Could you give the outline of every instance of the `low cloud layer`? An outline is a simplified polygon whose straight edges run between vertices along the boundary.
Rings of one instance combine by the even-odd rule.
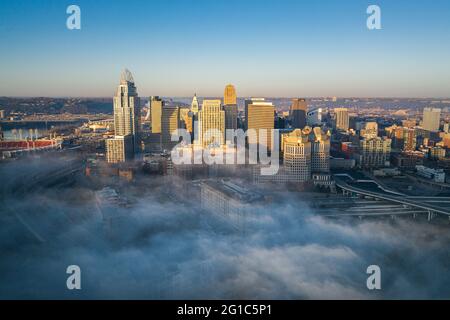
[[[124,217],[116,221],[109,227],[102,219],[89,188],[46,189],[31,193],[19,199],[8,196],[3,198],[0,220],[0,298],[63,299],[91,298],[96,299],[176,299],[224,298],[229,299],[311,299],[450,298],[450,258],[448,225],[436,225],[412,220],[398,220],[394,222],[385,220],[341,221],[320,218],[298,198],[301,194],[293,194],[291,200],[275,204],[246,217],[237,229],[233,227],[224,219],[211,213],[200,212],[196,206],[164,200],[162,194],[165,184],[156,177],[150,177],[142,197],[134,197],[134,206],[121,212]],[[380,265],[382,272],[382,290],[374,292],[366,288],[366,268],[373,264]],[[66,287],[66,266],[80,265],[82,273],[82,291],[69,291]]]

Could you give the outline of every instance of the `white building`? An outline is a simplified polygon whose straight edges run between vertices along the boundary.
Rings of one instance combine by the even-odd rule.
[[[440,125],[440,121],[441,109],[437,108],[425,108],[423,112],[423,123],[422,125],[425,130],[436,132],[439,131]]]
[[[322,108],[318,108],[307,112],[307,122],[308,126],[320,126],[322,122]]]

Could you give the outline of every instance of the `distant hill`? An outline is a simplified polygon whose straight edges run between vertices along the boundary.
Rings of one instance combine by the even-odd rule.
[[[0,110],[5,110],[7,114],[15,112],[30,114],[40,113],[47,114],[71,113],[74,114],[99,113],[112,113],[113,109],[112,98],[47,98],[43,97],[29,98],[20,98],[0,97]]]

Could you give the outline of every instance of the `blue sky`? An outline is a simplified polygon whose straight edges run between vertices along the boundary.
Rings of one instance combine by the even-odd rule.
[[[283,96],[440,97],[450,97],[450,0],[343,1],[331,0],[302,1],[296,0],[130,0],[62,1],[16,0],[0,2],[0,95],[15,96],[112,96],[118,82],[121,70],[126,67],[132,70],[140,95],[189,96],[195,92],[201,96],[220,96],[226,83],[235,83],[239,96]],[[366,9],[371,3],[381,6],[383,30],[370,31],[366,27]],[[67,30],[66,25],[66,7],[75,3],[81,7],[82,30]]]

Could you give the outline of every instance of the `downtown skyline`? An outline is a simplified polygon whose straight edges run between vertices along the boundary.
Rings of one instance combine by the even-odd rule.
[[[221,96],[223,83],[233,83],[238,89],[238,96],[293,97],[297,96],[310,97],[336,96],[341,97],[377,97],[450,98],[450,65],[446,62],[450,52],[450,22],[444,19],[450,11],[450,4],[445,1],[436,1],[431,5],[425,1],[399,2],[378,1],[382,15],[382,30],[367,30],[366,25],[366,9],[370,2],[356,1],[349,3],[328,0],[313,4],[304,4],[297,1],[216,1],[212,3],[199,0],[194,2],[182,1],[164,2],[160,1],[127,3],[127,8],[102,1],[91,3],[84,1],[77,2],[81,9],[81,30],[68,30],[65,25],[68,16],[65,11],[70,2],[61,1],[20,1],[0,4],[0,35],[4,40],[0,45],[1,55],[0,96],[103,97],[110,97],[117,80],[117,74],[125,67],[132,71],[139,86],[139,96],[189,97],[195,93],[203,97]]]

